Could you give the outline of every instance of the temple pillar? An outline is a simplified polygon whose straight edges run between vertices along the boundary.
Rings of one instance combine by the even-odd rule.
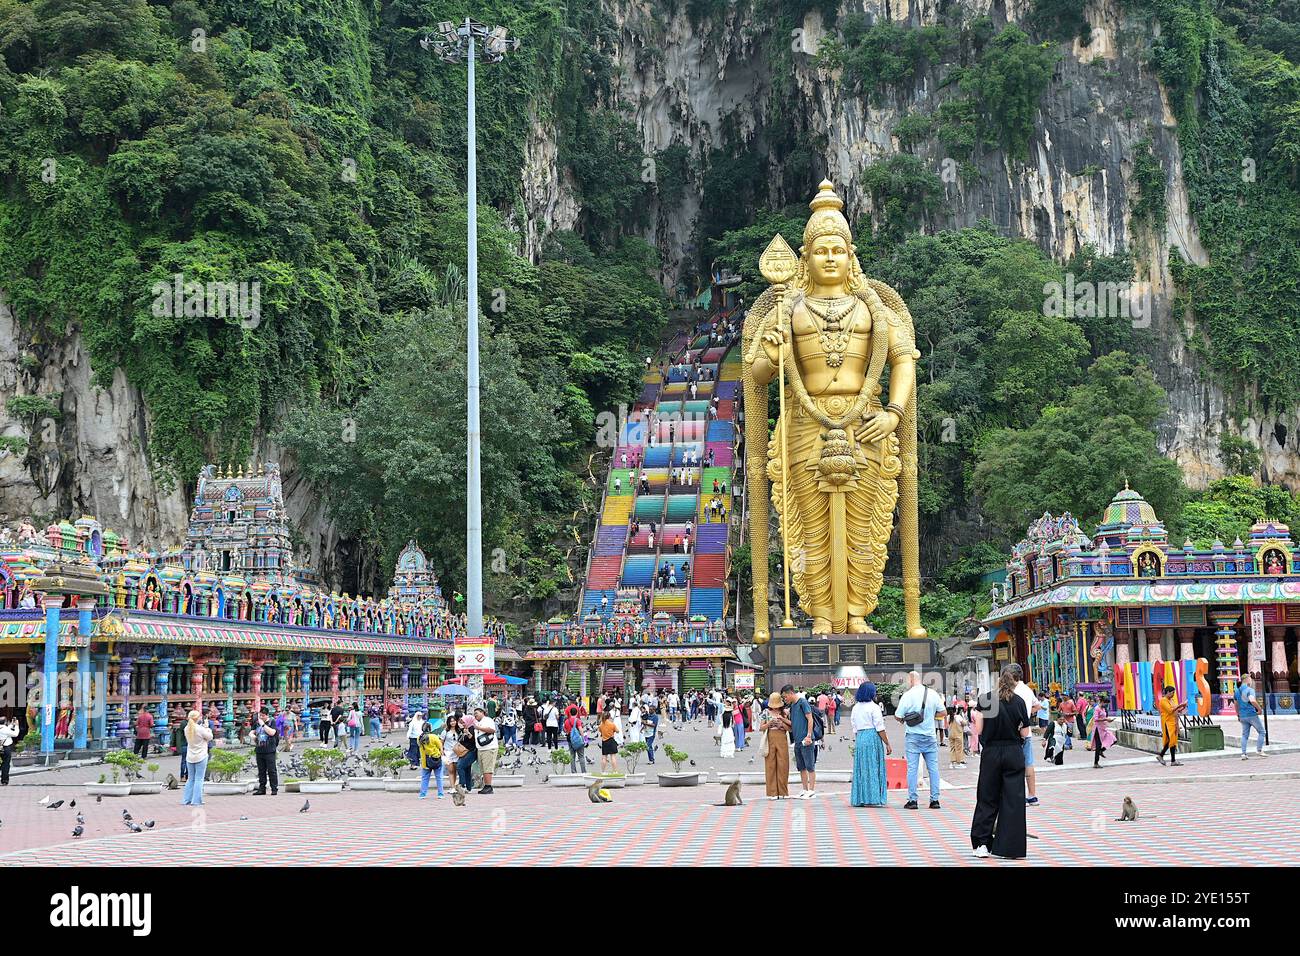
[[[94,701],[91,733],[97,747],[103,749],[107,748],[108,672],[109,654],[106,651],[94,654]]]
[[[1289,690],[1289,679],[1288,664],[1286,652],[1286,636],[1287,630],[1285,626],[1268,626],[1266,630],[1266,636],[1270,647],[1269,656],[1273,687],[1285,690]]]
[[[364,716],[365,710],[365,690],[366,668],[367,661],[365,657],[358,656],[356,660],[357,662],[354,669],[356,692],[355,698],[360,711]]]
[[[63,595],[45,594],[41,599],[46,616],[44,637],[42,681],[41,753],[53,753],[55,749],[55,736],[58,696],[58,681],[59,671],[58,646],[61,623],[60,618],[65,599]]]
[[[302,725],[304,737],[310,736],[317,732],[318,725],[313,723],[310,703],[311,697],[313,657],[305,654],[301,660],[300,671],[300,684],[303,692],[302,715]]]
[[[191,695],[194,699],[193,709],[199,711],[201,718],[206,718],[203,707],[204,683],[207,671],[207,659],[192,656],[193,664],[191,671]],[[192,654],[196,656],[198,649],[192,649]]]
[[[286,711],[288,706],[289,666],[289,661],[277,658],[276,685],[278,696],[278,707],[280,712]]]
[[[670,663],[672,679],[672,688],[674,692],[681,696],[681,679],[682,663],[678,661]]]
[[[1177,629],[1177,634],[1179,645],[1178,660],[1193,660],[1195,656],[1194,646],[1195,628],[1184,627]]]
[[[1218,669],[1219,693],[1220,697],[1218,714],[1229,715],[1236,714],[1234,697],[1240,678],[1240,668],[1236,637],[1236,624],[1241,616],[1240,610],[1210,611],[1210,617],[1216,628],[1216,657]]]
[[[409,719],[411,715],[410,700],[410,670],[409,663],[405,658],[402,660],[401,677],[402,705],[402,716],[404,720]]]
[[[91,706],[90,683],[90,670],[91,660],[90,639],[92,631],[92,612],[96,602],[94,598],[82,596],[77,599],[79,636],[85,640],[85,646],[78,656],[76,683],[76,689],[74,697],[74,749],[83,750],[87,749],[88,717]]]
[[[155,718],[155,728],[164,733],[169,726],[168,698],[172,665],[172,649],[168,647],[156,648],[155,653],[158,658],[158,667],[155,674],[155,687],[160,699],[156,709]]]
[[[1115,634],[1115,663],[1117,667],[1124,665],[1132,661],[1132,648],[1131,646],[1132,638],[1128,631],[1116,629]]]
[[[422,712],[428,715],[429,711],[429,686],[430,676],[428,659],[421,659],[420,685],[421,693],[421,706]]]
[[[534,669],[535,690],[539,693],[543,691],[545,680],[545,673],[547,665],[543,662],[536,662]]]
[[[340,699],[340,665],[336,658],[330,657],[330,669],[329,686],[331,697],[331,704],[337,703]]]
[[[226,696],[223,728],[225,739],[232,742],[237,741],[237,731],[234,707],[234,690],[237,661],[237,652],[231,651],[220,661],[221,673],[221,683]]]
[[[118,673],[117,677],[120,700],[120,707],[116,735],[124,748],[131,749],[130,741],[133,736],[130,708],[131,682],[134,660],[133,649],[128,646],[123,648],[120,653]]]

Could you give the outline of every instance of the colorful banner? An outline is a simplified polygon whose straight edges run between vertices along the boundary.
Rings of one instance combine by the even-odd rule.
[[[1208,672],[1208,661],[1204,658],[1172,662],[1129,662],[1115,667],[1114,693],[1120,710],[1153,713],[1158,712],[1158,701],[1165,687],[1174,687],[1176,702],[1188,704],[1188,713],[1206,717],[1210,715],[1212,699],[1206,676]]]

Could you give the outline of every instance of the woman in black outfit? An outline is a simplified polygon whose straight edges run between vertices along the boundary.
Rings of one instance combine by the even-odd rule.
[[[1029,734],[1029,716],[1024,702],[1015,692],[1017,678],[1009,666],[1002,671],[996,693],[983,695],[979,699],[974,719],[982,750],[977,789],[977,802],[971,826],[971,842],[977,857],[1024,858],[1027,854],[1025,790],[1025,759],[1021,739]]]

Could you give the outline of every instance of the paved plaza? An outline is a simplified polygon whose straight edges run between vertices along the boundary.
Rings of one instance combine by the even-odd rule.
[[[634,787],[614,790],[612,804],[591,805],[583,789],[547,787],[535,770],[523,789],[499,789],[492,796],[471,795],[460,809],[449,798],[419,801],[414,794],[347,792],[335,795],[209,796],[201,811],[180,806],[177,792],[94,802],[74,782],[98,777],[99,767],[20,775],[0,793],[0,863],[10,866],[480,864],[655,865],[745,864],[1108,865],[1224,865],[1230,858],[1237,865],[1300,864],[1300,825],[1294,814],[1300,755],[1283,745],[1272,756],[1241,761],[1235,754],[1188,759],[1182,768],[1162,768],[1149,756],[1119,749],[1109,767],[1093,771],[1087,752],[1071,751],[1071,764],[1039,774],[1040,806],[1029,811],[1029,859],[1017,863],[973,860],[968,839],[979,757],[960,770],[943,769],[942,810],[905,811],[905,793],[892,791],[886,808],[851,808],[846,783],[821,784],[817,800],[773,803],[762,798],[762,786],[745,786],[742,807],[721,807],[724,787],[715,783],[693,788]],[[668,735],[673,745],[691,752],[698,770],[756,769],[747,751],[726,762],[709,756],[713,737],[702,723]],[[849,768],[848,738],[834,737],[820,764],[826,769]],[[1141,811],[1137,823],[1115,823],[1123,797],[1131,795]],[[156,826],[140,834],[128,832],[121,820],[122,808]],[[44,797],[77,801],[77,809],[46,810],[37,802]],[[86,814],[85,836],[71,839],[76,810]],[[901,741],[901,726],[890,720],[891,740]],[[654,769],[672,769],[661,759]]]

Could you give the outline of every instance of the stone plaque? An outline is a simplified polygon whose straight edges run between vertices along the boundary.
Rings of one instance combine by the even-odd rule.
[[[801,645],[802,664],[806,666],[809,665],[829,665],[830,661],[829,656],[829,644]]]
[[[842,664],[865,664],[867,661],[866,649],[866,644],[838,644],[839,662]]]
[[[875,648],[875,664],[904,664],[904,651],[902,643],[876,643]]]

